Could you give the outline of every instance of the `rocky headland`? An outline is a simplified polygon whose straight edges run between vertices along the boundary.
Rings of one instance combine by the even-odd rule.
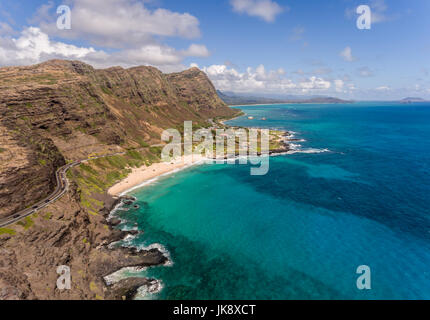
[[[140,67],[125,69],[118,67],[100,70],[78,61],[53,60],[33,66],[0,68],[0,218],[7,218],[47,197],[56,188],[55,171],[64,164],[83,159],[90,159],[66,172],[69,185],[66,195],[45,208],[18,222],[0,229],[0,299],[131,299],[142,285],[151,285],[151,279],[130,278],[111,285],[105,284],[104,277],[124,267],[146,267],[165,263],[167,258],[157,249],[138,252],[134,249],[110,246],[130,233],[117,230],[118,220],[107,221],[110,212],[121,199],[110,196],[106,190],[131,173],[132,169],[158,162],[160,155],[161,132],[168,128],[180,128],[185,120],[191,120],[196,127],[210,126],[209,119],[222,119],[234,117],[239,111],[231,109],[220,100],[213,85],[201,70],[194,68],[179,73],[165,74],[152,67]],[[57,266],[70,266],[72,283],[71,291],[57,289]]]

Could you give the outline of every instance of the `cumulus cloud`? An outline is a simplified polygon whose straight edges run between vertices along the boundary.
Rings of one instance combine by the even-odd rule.
[[[90,47],[90,48],[79,47],[59,42],[50,41],[49,37],[38,28],[31,27],[22,31],[19,38],[0,37],[0,65],[21,65],[38,63],[40,61],[52,58],[75,59],[81,59],[86,57],[91,54],[96,53],[95,49]]]
[[[316,90],[320,89],[325,90],[330,88],[332,83],[321,78],[317,78],[316,76],[313,76],[308,79],[299,83],[299,88],[301,88],[303,92],[307,92],[311,90]]]
[[[150,10],[145,7],[144,2],[135,0],[70,0],[72,13],[72,30],[57,30],[56,23],[57,15],[51,12],[55,9],[52,2],[46,5],[41,6],[33,18],[31,23],[38,23],[43,31],[48,34],[70,39],[84,39],[95,45],[114,48],[118,48],[148,44],[154,41],[153,36],[195,38],[200,36],[199,20],[195,17],[188,13],[179,13],[160,8],[155,10]]]
[[[233,8],[233,11],[242,14],[247,14],[247,15],[260,18],[267,22],[274,22],[277,16],[287,9],[282,7],[277,3],[273,1],[269,0],[231,0],[230,2]]]
[[[169,70],[180,70],[185,68],[181,64],[186,57],[204,57],[210,54],[205,46],[192,44],[188,49],[179,51],[171,47],[162,45],[146,45],[139,48],[124,50],[113,53],[106,57],[98,61],[94,59],[88,61],[101,66],[118,65],[128,67],[126,66],[141,65],[151,65],[156,66],[165,71],[167,66],[176,66],[176,68],[169,68]]]
[[[181,62],[188,56],[198,57],[206,57],[209,53],[208,49],[202,45],[193,44],[184,50],[177,50],[171,47],[159,44],[147,44],[140,47],[116,51],[108,53],[102,50],[96,50],[92,47],[87,48],[68,44],[61,42],[52,41],[48,35],[38,28],[34,27],[29,27],[21,32],[20,36],[16,38],[10,37],[0,37],[0,65],[25,65],[38,63],[46,60],[55,58],[62,59],[78,59],[91,64],[96,67],[109,67],[115,65],[126,67],[140,65],[154,65],[167,72],[185,69]]]
[[[29,23],[39,26],[24,29],[19,35],[6,23],[0,23],[0,64],[5,65],[21,65],[40,62],[50,58],[79,59],[96,67],[107,67],[115,65],[126,67],[138,65],[153,65],[167,72],[184,70],[183,60],[188,57],[206,57],[210,55],[209,50],[203,44],[190,44],[188,48],[182,49],[177,49],[159,42],[162,37],[180,37],[190,39],[200,37],[199,20],[195,17],[188,13],[180,13],[160,8],[151,10],[146,7],[147,0],[69,0],[65,3],[71,6],[72,22],[72,30],[59,30],[55,24],[58,16],[53,0],[39,7]],[[82,47],[66,44],[64,39],[73,40],[78,39],[90,44],[86,47]],[[50,37],[60,38],[62,42],[51,41]]]
[[[201,69],[207,74],[217,88],[221,90],[232,91],[246,93],[302,93],[326,91],[332,87],[332,82],[319,77],[313,76],[295,81],[286,77],[286,72],[282,68],[275,70],[266,70],[263,64],[255,68],[248,67],[245,72],[240,72],[234,68],[230,68],[225,65],[212,65]]]
[[[346,48],[341,51],[339,55],[346,61],[349,62],[355,61],[356,60],[354,56],[352,55],[352,51],[351,47],[347,46]]]
[[[195,44],[191,44],[188,49],[182,52],[183,56],[202,57],[207,57],[211,54],[210,53],[206,46],[202,45]]]

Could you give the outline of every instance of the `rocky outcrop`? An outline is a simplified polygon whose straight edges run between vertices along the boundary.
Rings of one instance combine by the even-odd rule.
[[[79,194],[75,186],[72,182],[71,190],[54,205],[43,210],[31,217],[29,221],[10,227],[14,234],[0,233],[0,299],[46,299],[65,300],[88,299],[123,299],[123,295],[128,299],[134,296],[138,287],[149,282],[148,278],[136,281],[127,281],[115,286],[107,286],[103,278],[123,268],[130,267],[139,268],[166,264],[167,258],[163,253],[156,249],[141,251],[131,248],[115,247],[111,248],[110,244],[125,237],[128,233],[112,229],[106,221],[107,215],[112,207],[107,207],[94,217],[81,207],[79,201]],[[57,285],[57,267],[63,265],[70,267],[71,271],[72,286],[71,290],[58,290]],[[115,201],[109,203],[114,206]]]
[[[212,117],[230,117],[236,112],[225,105],[219,98],[214,87],[203,72],[195,68],[180,73],[164,74],[152,67],[140,67],[125,69],[118,67],[100,70],[78,61],[53,60],[34,66],[0,68],[0,219],[36,202],[51,192],[55,187],[54,171],[68,160],[84,159],[93,153],[113,152],[143,145],[159,143],[161,132],[165,129],[178,127],[186,120],[193,121],[197,124],[202,124]]]
[[[18,210],[29,206],[50,194],[55,189],[55,171],[69,161],[85,159],[94,154],[112,154],[160,143],[160,134],[164,129],[180,127],[186,119],[203,126],[211,118],[234,116],[238,112],[229,108],[219,99],[213,86],[205,74],[195,68],[180,73],[164,74],[152,67],[140,67],[125,69],[119,67],[99,70],[78,61],[53,60],[33,66],[0,68],[0,219],[11,215]],[[164,264],[167,258],[158,250],[140,251],[124,248],[110,249],[109,244],[126,235],[121,232],[115,232],[105,219],[118,200],[112,198],[99,189],[90,194],[72,181],[68,191],[60,200],[9,228],[0,228],[0,299],[128,299],[133,297],[140,286],[152,283],[147,279],[128,279],[110,287],[103,282],[104,277],[124,267],[143,267]],[[58,276],[57,267],[63,265],[70,266],[72,274],[72,290],[59,290],[56,285]],[[98,203],[104,204],[104,209],[90,209],[83,199],[83,195]]]
[[[131,300],[135,298],[138,292],[138,289],[142,287],[150,287],[156,284],[156,280],[152,279],[142,278],[131,277],[126,279],[121,280],[111,286],[109,295],[109,299],[116,300]]]

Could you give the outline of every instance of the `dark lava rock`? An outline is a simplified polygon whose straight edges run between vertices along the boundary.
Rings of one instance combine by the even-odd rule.
[[[121,224],[121,220],[117,218],[113,218],[109,220],[109,224],[112,226],[116,226],[120,224]]]
[[[118,300],[133,300],[136,295],[139,288],[143,286],[147,286],[152,284],[153,280],[145,278],[131,277],[133,278],[127,278],[120,281],[112,285],[109,289],[110,293],[109,295],[111,299]]]
[[[121,201],[126,205],[132,205],[137,199],[133,197],[129,196],[123,196],[122,198],[121,196]]]

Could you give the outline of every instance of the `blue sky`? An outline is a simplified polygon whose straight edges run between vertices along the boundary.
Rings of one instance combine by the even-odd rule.
[[[430,0],[406,0],[305,0],[199,0],[74,0],[52,1],[33,0],[15,1],[0,1],[0,65],[27,65],[53,58],[80,59],[97,67],[147,65],[153,65],[166,72],[179,71],[195,65],[207,73],[217,88],[222,90],[258,94],[274,94],[327,95],[364,100],[383,99],[398,99],[408,96],[430,97]],[[59,30],[56,25],[57,15],[56,9],[61,3],[71,7],[72,30]],[[369,5],[372,11],[371,30],[358,30],[356,8],[362,4]]]

